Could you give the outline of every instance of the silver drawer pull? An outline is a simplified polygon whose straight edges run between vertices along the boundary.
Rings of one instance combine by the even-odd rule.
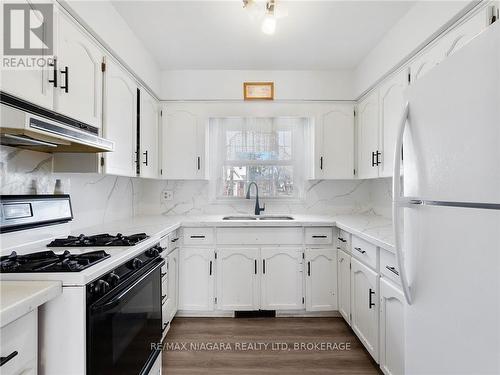
[[[359,247],[357,247],[353,248],[362,254],[365,254],[366,252],[367,251],[363,250]]]
[[[386,270],[387,269],[396,275],[399,276],[399,272],[397,271],[395,267],[391,266],[386,266]]]

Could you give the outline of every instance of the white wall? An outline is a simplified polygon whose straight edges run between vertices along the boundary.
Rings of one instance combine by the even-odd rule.
[[[60,0],[64,7],[70,7],[72,11],[83,24],[97,34],[103,43],[125,62],[132,71],[143,80],[146,85],[154,92],[156,96],[160,96],[160,82],[161,70],[151,54],[133,32],[125,21],[108,0],[93,1],[67,0]]]
[[[400,62],[410,55],[413,51],[424,43],[459,13],[473,2],[471,1],[420,1],[415,4],[387,33],[384,37],[369,53],[358,65],[354,72],[354,77],[353,88],[355,97],[358,97],[384,75]]]
[[[166,100],[243,100],[243,82],[252,81],[273,81],[275,85],[275,99],[280,100],[346,100],[354,98],[352,89],[353,77],[352,71],[278,71],[242,70],[177,70],[175,71],[163,71],[161,82],[161,99]]]

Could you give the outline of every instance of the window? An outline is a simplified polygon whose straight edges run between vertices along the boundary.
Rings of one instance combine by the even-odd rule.
[[[212,174],[215,179],[215,193],[218,198],[244,198],[250,182],[255,181],[259,188],[259,195],[268,198],[299,198],[301,194],[301,182],[303,178],[303,157],[299,157],[303,148],[300,144],[306,119],[300,118],[280,118],[224,118],[212,119],[210,123],[212,156],[214,160]]]

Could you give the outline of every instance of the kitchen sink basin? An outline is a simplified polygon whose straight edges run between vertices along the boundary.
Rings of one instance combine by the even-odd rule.
[[[235,221],[256,220],[274,220],[281,221],[294,220],[294,218],[290,216],[259,216],[261,217],[255,216],[227,216],[222,218],[224,219],[222,220]]]
[[[262,216],[257,219],[259,220],[276,220],[281,221],[294,220],[294,218],[290,216]]]
[[[223,217],[223,220],[235,221],[252,220],[257,220],[257,218],[252,216],[225,216],[227,217]]]

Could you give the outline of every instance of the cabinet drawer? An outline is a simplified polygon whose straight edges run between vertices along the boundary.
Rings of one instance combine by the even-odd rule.
[[[171,302],[172,301],[168,300],[162,305],[162,329],[163,333],[162,337],[163,339],[164,335],[168,329],[169,321],[169,313]]]
[[[351,249],[351,234],[341,229],[339,229],[339,231],[337,239],[337,248],[346,252],[350,253]]]
[[[376,269],[377,265],[377,247],[370,243],[355,236],[352,236],[352,252],[353,256],[354,256],[362,261],[367,265],[375,269]]]
[[[397,264],[396,255],[382,248],[380,248],[380,273],[395,282],[395,283],[400,284],[399,270]]]
[[[161,275],[162,281],[166,279],[167,277],[168,270],[167,261],[163,266],[162,264],[161,271]]]
[[[186,245],[203,245],[212,244],[214,241],[214,228],[184,228],[183,233],[183,243]]]
[[[280,245],[301,245],[303,240],[303,235],[302,228],[290,227],[291,228],[275,227],[270,228],[251,227],[247,228],[219,228],[217,231],[217,243],[227,245],[250,245],[257,244]]]
[[[180,235],[179,230],[174,230],[176,231],[171,232],[169,236],[169,242],[168,249],[169,247],[169,252],[173,250],[179,246]]]
[[[2,375],[18,374],[23,372],[30,373],[36,373],[37,365],[37,311],[36,309],[11,323],[0,330],[1,341],[0,350],[0,356],[5,357],[14,355],[11,359],[1,367],[1,371]]]
[[[166,275],[162,280],[161,292],[162,298],[162,304],[164,304],[168,295],[168,278]]]
[[[311,228],[305,228],[305,244],[322,245],[328,245],[333,243],[333,228],[329,227],[315,227]]]

